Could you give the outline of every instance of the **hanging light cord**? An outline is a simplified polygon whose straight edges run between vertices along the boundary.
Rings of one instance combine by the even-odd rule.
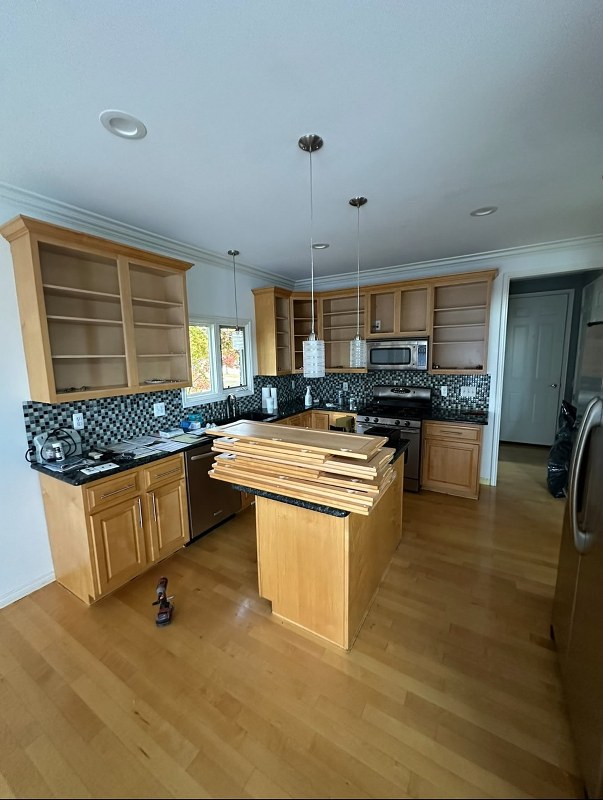
[[[236,277],[236,255],[238,251],[233,250],[229,251],[232,255],[233,263],[233,271],[234,293],[235,305],[236,327],[237,331],[239,329],[238,312],[237,294]]]
[[[312,338],[314,338],[315,331],[314,314],[314,272],[313,227],[313,183],[312,160],[312,151],[311,148],[309,152],[310,158],[310,243],[311,265],[311,328]]]
[[[359,234],[360,226],[360,203],[357,207],[357,330],[356,337],[359,338],[359,334],[360,330],[359,321],[360,310],[359,303],[359,286],[360,264],[360,232]]]

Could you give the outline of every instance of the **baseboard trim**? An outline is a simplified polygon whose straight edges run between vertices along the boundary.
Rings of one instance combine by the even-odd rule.
[[[0,596],[0,608],[3,608],[41,588],[56,580],[53,571],[40,576],[33,581],[25,585],[16,588],[7,593]]]

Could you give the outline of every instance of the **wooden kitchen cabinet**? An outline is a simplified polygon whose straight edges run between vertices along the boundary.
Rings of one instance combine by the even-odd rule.
[[[359,297],[356,291],[352,292],[346,290],[332,293],[322,293],[319,298],[319,316],[322,326],[322,333],[325,344],[325,367],[330,372],[366,372],[366,368],[360,369],[350,367],[350,341],[355,337],[358,326],[361,338],[365,337],[365,292],[361,291]]]
[[[311,293],[292,293],[291,298],[292,349],[292,372],[298,373],[303,372],[303,341],[307,339],[312,331],[312,308],[314,308],[314,331],[318,339],[323,335],[319,318],[319,312],[317,294],[314,295],[314,307],[312,301]]]
[[[290,291],[276,287],[253,289],[255,312],[255,329],[258,366],[258,373],[262,375],[273,375],[290,374],[292,370],[292,337]]]
[[[40,472],[40,480],[56,580],[85,602],[89,604],[119,587],[189,542],[188,509],[183,455],[178,454],[161,459],[149,465],[133,469],[80,486],[73,486]]]
[[[497,271],[489,271],[467,276],[454,276],[435,282],[433,290],[433,323],[431,343],[430,372],[439,374],[462,373],[478,374],[486,371],[490,299],[492,282]]]
[[[423,438],[421,488],[428,490],[477,499],[479,492],[479,478],[482,432],[482,426],[473,424],[449,423],[426,421],[423,425]]]
[[[432,290],[429,283],[418,283],[413,281],[403,284],[395,284],[369,288],[367,295],[368,315],[367,338],[385,338],[400,337],[409,338],[428,335],[430,330],[431,316],[431,298]]]
[[[192,264],[134,248],[20,215],[0,228],[0,233],[10,242],[29,381],[31,400],[54,403],[190,386],[191,378],[185,272]]]

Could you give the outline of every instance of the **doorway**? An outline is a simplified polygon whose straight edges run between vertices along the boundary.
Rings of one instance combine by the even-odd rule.
[[[501,441],[537,445],[551,446],[554,439],[560,402],[564,398],[573,300],[573,289],[536,293],[510,294],[507,321],[500,436]]]

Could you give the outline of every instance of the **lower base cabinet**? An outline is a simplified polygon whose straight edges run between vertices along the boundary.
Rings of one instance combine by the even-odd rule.
[[[426,421],[423,426],[423,440],[421,485],[423,489],[470,498],[477,499],[479,494],[479,478],[482,432],[482,426],[473,424],[445,423]]]
[[[80,486],[74,486],[40,473],[40,479],[56,580],[85,602],[90,604],[118,588],[185,545],[189,540],[188,510],[183,456],[179,454],[161,459],[148,466],[133,469]]]

